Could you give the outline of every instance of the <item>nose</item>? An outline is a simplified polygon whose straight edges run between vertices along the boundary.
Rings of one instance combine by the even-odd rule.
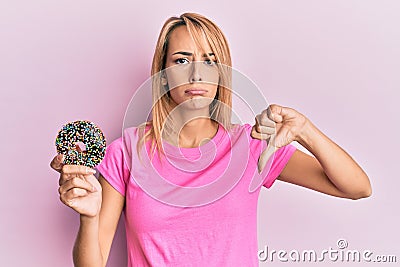
[[[195,82],[202,81],[202,78],[200,72],[200,63],[198,62],[192,62],[191,65],[192,65],[191,67],[192,71],[190,76],[189,78],[189,82],[191,83]]]

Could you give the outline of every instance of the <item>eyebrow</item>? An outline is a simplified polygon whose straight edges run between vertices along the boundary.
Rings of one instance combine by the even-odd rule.
[[[187,56],[193,56],[193,53],[189,52],[181,51],[179,51],[174,53],[171,55],[179,54]],[[214,55],[216,54],[212,53],[205,54],[207,53],[203,54],[203,57],[207,57],[216,56]]]

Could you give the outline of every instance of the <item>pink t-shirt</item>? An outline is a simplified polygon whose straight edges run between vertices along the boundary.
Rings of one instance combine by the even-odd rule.
[[[216,135],[208,142],[198,148],[177,148],[166,142],[163,143],[166,157],[161,156],[161,162],[157,152],[152,159],[148,157],[151,142],[146,142],[139,160],[136,147],[139,130],[135,127],[126,129],[122,137],[117,139],[107,147],[105,158],[97,168],[107,181],[121,194],[125,197],[124,215],[127,239],[128,266],[258,266],[257,217],[257,204],[261,186],[270,188],[296,149],[293,145],[288,145],[277,150],[260,175],[257,170],[257,161],[260,154],[266,146],[266,142],[251,138],[251,125],[245,124],[228,131],[220,125]]]

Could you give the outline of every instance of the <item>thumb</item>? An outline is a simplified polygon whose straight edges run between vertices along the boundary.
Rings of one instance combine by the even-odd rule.
[[[280,148],[284,145],[281,144],[285,143],[283,141],[284,138],[282,138],[282,133],[277,133],[274,140],[274,145],[276,148]]]
[[[275,137],[274,142],[275,140],[275,147],[280,148],[287,145],[292,142],[291,134],[286,127],[283,127],[276,133]]]
[[[95,190],[96,191],[100,191],[101,193],[102,188],[100,183],[97,178],[93,175],[90,175],[86,177],[87,182],[88,182],[92,185]]]

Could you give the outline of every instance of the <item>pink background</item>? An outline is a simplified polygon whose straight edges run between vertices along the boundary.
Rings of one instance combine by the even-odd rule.
[[[295,108],[305,114],[322,130],[351,154],[369,174],[373,187],[373,196],[359,201],[342,200],[278,181],[270,190],[262,190],[259,209],[259,248],[268,245],[270,249],[312,249],[319,250],[335,248],[338,238],[346,238],[350,249],[368,249],[377,254],[396,255],[400,261],[399,239],[400,234],[398,158],[400,128],[397,108],[400,85],[400,21],[398,1],[347,0],[335,1],[247,1],[236,3],[228,1],[105,1],[16,1],[0,2],[0,73],[1,149],[2,183],[0,187],[1,231],[0,266],[72,266],[71,251],[78,227],[78,215],[58,201],[58,175],[48,167],[55,152],[54,141],[58,130],[64,123],[78,119],[92,120],[103,129],[110,142],[120,135],[124,112],[133,93],[149,76],[151,60],[159,30],[167,17],[189,11],[201,13],[211,18],[221,27],[230,42],[235,68],[249,76],[262,90],[270,102]],[[121,222],[113,246],[108,266],[124,266],[126,262],[125,239]],[[260,266],[281,265],[267,262]],[[308,262],[296,266],[308,266]]]

